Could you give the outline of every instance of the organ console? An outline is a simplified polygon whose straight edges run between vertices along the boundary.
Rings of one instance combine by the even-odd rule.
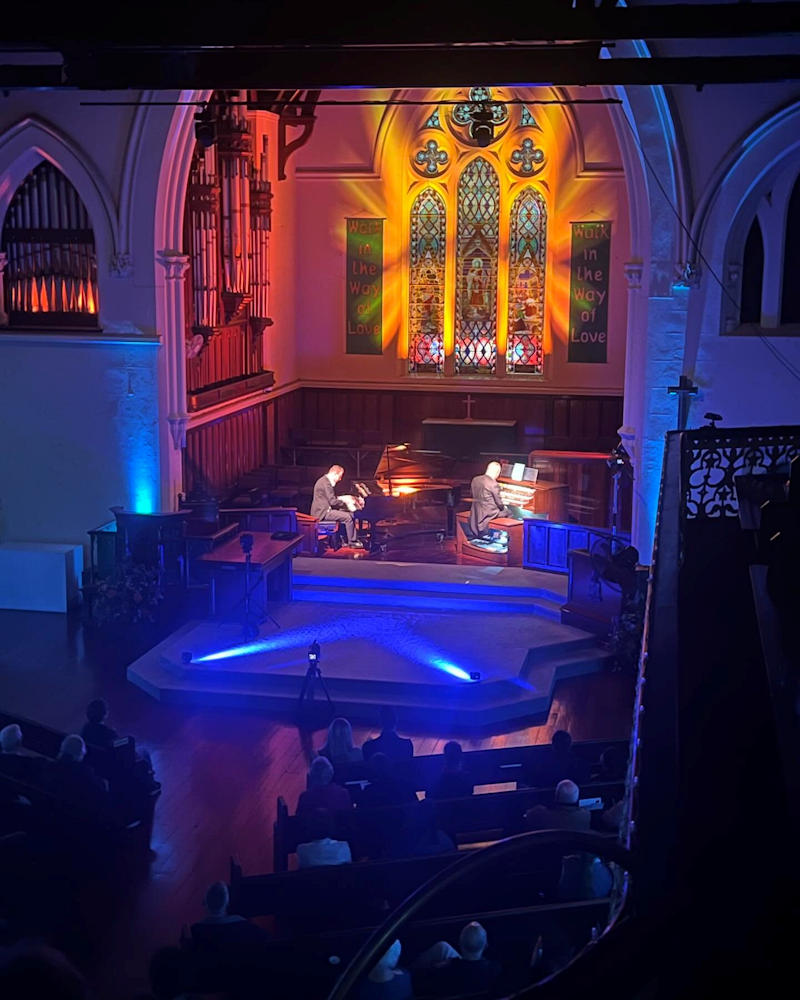
[[[562,522],[566,516],[567,484],[539,480],[537,470],[520,465],[504,465],[498,478],[501,497],[508,510],[509,516],[493,519],[489,525],[489,530],[506,533],[507,541],[506,547],[476,545],[466,535],[463,529],[468,519],[468,511],[457,514],[456,549],[458,563],[471,563],[516,566],[522,566],[523,540],[523,521],[529,518],[540,518]]]

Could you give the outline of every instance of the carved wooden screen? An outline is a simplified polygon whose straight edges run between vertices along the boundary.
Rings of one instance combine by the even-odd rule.
[[[507,371],[511,373],[543,374],[543,333],[545,274],[546,207],[542,196],[533,188],[526,188],[515,198],[511,212],[509,239],[509,281]]]
[[[442,372],[444,357],[443,339],[446,249],[446,211],[444,201],[434,189],[426,188],[416,198],[411,208],[409,261],[410,271],[409,332],[409,373]]]
[[[458,209],[457,242],[457,279],[455,325],[455,368],[458,373],[488,373],[496,370],[496,332],[499,199],[499,184],[496,171],[484,157],[478,157],[465,167],[459,179],[457,199]]]
[[[66,177],[50,162],[42,162],[25,178],[10,203],[2,230],[2,251],[7,257],[4,286],[5,308],[12,326],[80,327],[97,326],[98,301],[97,270],[94,235],[87,211],[75,189]]]

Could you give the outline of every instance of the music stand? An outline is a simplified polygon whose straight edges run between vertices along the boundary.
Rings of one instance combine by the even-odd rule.
[[[315,640],[309,648],[308,653],[309,662],[299,695],[297,708],[298,724],[302,724],[304,707],[311,709],[315,703],[314,699],[315,689],[318,684],[327,699],[329,717],[333,717],[334,711],[333,703],[319,665],[321,654],[319,643]]]

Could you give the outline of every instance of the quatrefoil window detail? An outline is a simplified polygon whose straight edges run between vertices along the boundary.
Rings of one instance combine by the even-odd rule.
[[[524,138],[519,148],[513,150],[510,157],[510,164],[520,173],[526,175],[534,175],[544,162],[545,155],[543,150],[535,145],[534,141],[530,138]]]
[[[444,168],[447,163],[449,158],[448,154],[445,150],[440,148],[436,139],[429,139],[422,148],[416,152],[414,159],[415,164],[422,168],[426,174],[431,176],[437,174]]]

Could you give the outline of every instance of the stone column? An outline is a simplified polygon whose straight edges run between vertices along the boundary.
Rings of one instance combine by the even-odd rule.
[[[175,510],[177,503],[177,494],[183,489],[182,468],[182,450],[185,446],[189,415],[186,408],[186,383],[184,285],[186,273],[190,263],[190,257],[176,250],[165,249],[156,253],[156,258],[164,273],[162,314],[164,326],[161,333],[163,344],[161,372],[162,388],[161,392],[162,412],[166,412],[166,419],[170,434],[168,446],[162,450],[161,469],[161,510]]]

